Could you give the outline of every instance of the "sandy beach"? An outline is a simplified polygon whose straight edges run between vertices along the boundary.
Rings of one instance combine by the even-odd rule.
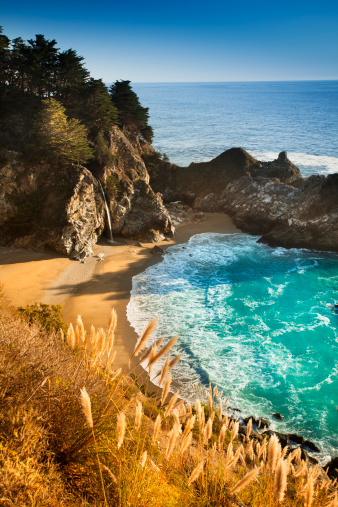
[[[118,319],[115,342],[118,351],[116,363],[116,367],[124,366],[128,361],[137,340],[137,335],[127,319],[126,308],[130,298],[130,291],[132,287],[132,277],[143,271],[152,264],[161,260],[162,255],[154,255],[149,251],[156,245],[152,243],[143,243],[140,247],[136,241],[117,238],[116,244],[110,245],[102,239],[94,248],[94,256],[81,263],[51,252],[38,253],[27,250],[12,248],[0,248],[0,286],[15,307],[41,301],[51,304],[62,304],[65,323],[75,323],[78,313],[82,316],[86,329],[92,324],[96,327],[106,328],[112,307],[117,311]],[[173,244],[186,243],[193,235],[206,232],[225,233],[241,232],[233,225],[229,216],[219,213],[207,214],[204,222],[182,224],[177,227],[174,238],[156,243],[164,249]]]

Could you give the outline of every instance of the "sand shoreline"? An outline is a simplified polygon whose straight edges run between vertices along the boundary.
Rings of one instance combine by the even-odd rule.
[[[87,330],[92,324],[96,327],[106,327],[112,307],[117,311],[118,319],[115,342],[117,350],[116,368],[126,365],[136,344],[137,336],[127,319],[126,310],[130,297],[133,276],[143,271],[149,266],[161,260],[162,256],[149,253],[154,243],[143,243],[141,248],[135,241],[118,238],[113,246],[103,240],[94,247],[94,256],[86,260],[84,265],[52,252],[40,253],[14,248],[0,248],[0,286],[15,307],[41,301],[51,304],[62,304],[65,323],[75,322],[78,314],[82,315]],[[156,243],[164,249],[171,245],[185,243],[194,235],[206,232],[227,233],[240,232],[232,223],[228,216],[220,213],[207,214],[204,222],[183,224],[177,227],[174,238]],[[105,255],[101,262],[96,256],[101,253]]]

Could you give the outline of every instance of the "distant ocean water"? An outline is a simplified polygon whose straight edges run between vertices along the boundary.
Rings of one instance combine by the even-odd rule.
[[[272,248],[257,243],[257,237],[241,234],[203,234],[194,236],[186,245],[171,246],[161,262],[135,277],[127,312],[129,320],[139,334],[151,316],[159,315],[159,325],[154,337],[179,335],[176,352],[183,352],[183,358],[175,369],[174,380],[185,397],[192,397],[191,381],[207,385],[210,381],[231,398],[230,405],[240,407],[243,416],[252,414],[264,416],[270,420],[273,428],[283,432],[296,432],[317,443],[322,450],[321,459],[324,464],[330,456],[338,455],[338,317],[332,307],[333,302],[338,300],[338,255],[295,249]],[[235,83],[220,85],[138,85],[135,89],[144,105],[150,106],[152,124],[155,131],[155,146],[169,155],[171,160],[182,165],[211,158],[233,146],[241,146],[260,159],[271,160],[284,149],[305,175],[338,171],[338,102],[338,82],[321,83]],[[271,414],[278,411],[286,417],[283,422],[272,421]]]
[[[150,123],[154,130],[154,145],[156,149],[167,154],[172,162],[184,166],[194,162],[210,160],[231,147],[241,147],[260,160],[274,160],[280,151],[287,151],[291,161],[298,165],[303,175],[307,176],[316,173],[324,173],[338,172],[338,81],[308,81],[303,82],[191,83],[167,83],[131,84],[143,105],[149,107]]]

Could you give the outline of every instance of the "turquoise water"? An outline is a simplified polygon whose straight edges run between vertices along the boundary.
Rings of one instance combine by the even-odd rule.
[[[303,81],[295,82],[164,83],[132,84],[143,105],[149,107],[150,123],[154,129],[154,145],[156,149],[167,154],[172,162],[184,166],[193,162],[206,161],[217,156],[227,149],[234,147],[241,147],[260,160],[273,160],[280,151],[287,151],[290,160],[298,166],[305,177],[313,174],[338,172],[338,81]]]
[[[183,358],[175,370],[175,379],[183,395],[189,398],[192,394],[191,382],[199,382],[207,386],[210,381],[230,397],[230,405],[242,409],[242,415],[265,415],[277,430],[297,432],[316,442],[323,451],[322,458],[337,454],[338,444],[338,314],[333,311],[332,304],[338,297],[338,255],[293,249],[271,248],[256,242],[258,238],[244,234],[223,235],[219,234],[201,234],[193,237],[187,244],[170,247],[162,262],[151,267],[133,279],[133,287],[128,308],[128,317],[137,332],[141,332],[150,316],[161,316],[155,337],[180,334],[176,352],[183,352]],[[274,422],[270,415],[278,410],[286,417],[284,422]]]

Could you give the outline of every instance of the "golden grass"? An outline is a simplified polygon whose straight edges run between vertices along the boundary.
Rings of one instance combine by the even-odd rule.
[[[337,487],[321,469],[302,461],[299,451],[282,451],[277,437],[256,441],[249,422],[245,435],[239,435],[239,424],[222,412],[228,403],[215,388],[205,391],[195,386],[196,399],[194,408],[174,394],[166,405],[171,376],[170,371],[179,359],[170,359],[170,351],[177,338],[171,339],[158,350],[160,340],[148,349],[146,355],[151,366],[163,355],[168,354],[160,379],[165,391],[147,397],[147,388],[140,390],[137,377],[126,371],[113,371],[116,313],[112,313],[106,332],[92,328],[88,337],[79,316],[75,328],[70,325],[63,341],[59,335],[44,333],[39,327],[19,321],[4,299],[0,297],[0,505],[25,507],[68,506],[195,507],[219,506],[224,507],[320,507],[337,505]],[[156,320],[149,323],[134,349],[134,358],[144,349],[155,327]]]

